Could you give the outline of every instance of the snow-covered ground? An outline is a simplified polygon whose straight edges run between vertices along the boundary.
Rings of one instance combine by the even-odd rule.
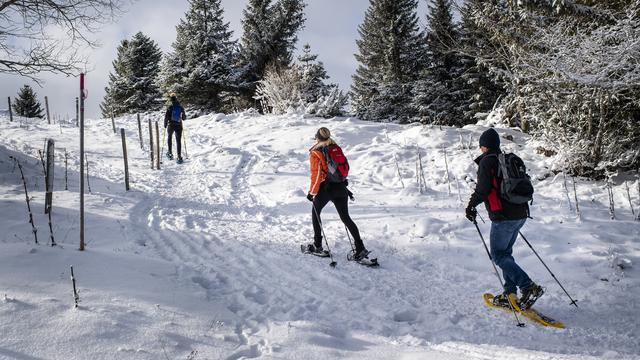
[[[576,309],[528,247],[520,239],[513,252],[518,262],[548,291],[535,308],[566,323],[567,330],[545,328],[528,322],[525,328],[516,327],[513,315],[484,307],[481,296],[484,291],[498,291],[500,287],[474,226],[463,217],[476,169],[477,140],[484,127],[471,125],[462,129],[370,123],[348,118],[326,120],[292,115],[287,116],[215,115],[187,121],[187,159],[181,166],[165,159],[161,170],[151,170],[146,118],[143,124],[144,149],[140,148],[135,117],[116,119],[118,127],[126,127],[132,190],[125,192],[120,134],[114,134],[109,120],[87,120],[86,138],[91,191],[86,197],[86,251],[79,252],[78,131],[74,127],[31,120],[9,123],[7,116],[0,116],[0,359],[343,359],[637,359],[640,355],[640,285],[640,222],[634,221],[624,184],[614,186],[616,220],[610,220],[607,191],[601,182],[576,180],[581,219],[576,215],[572,192],[570,207],[561,174],[554,174],[556,160],[537,153],[538,143],[514,130],[501,129],[504,147],[519,154],[529,166],[536,190],[532,215],[522,231],[580,306]],[[345,260],[350,246],[344,228],[330,204],[323,213],[326,235],[339,266],[331,268],[328,260],[300,254],[300,245],[312,240],[311,209],[305,197],[308,187],[308,149],[318,126],[329,126],[351,163],[350,186],[356,198],[349,208],[368,248],[380,259],[381,267],[373,270]],[[53,225],[56,247],[47,246],[49,230],[44,212],[43,171],[38,154],[47,137],[57,140]],[[23,164],[40,244],[34,245],[20,175],[10,155]],[[421,194],[415,178],[418,150],[422,155],[427,189]],[[74,306],[69,266],[73,264],[81,301],[77,310]],[[64,148],[69,156],[69,191],[64,190]],[[640,202],[637,182],[628,182],[634,207]],[[489,223],[479,225],[488,239]]]

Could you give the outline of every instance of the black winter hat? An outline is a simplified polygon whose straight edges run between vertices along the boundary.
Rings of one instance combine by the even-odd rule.
[[[499,149],[500,145],[500,138],[497,132],[492,128],[489,129],[483,132],[479,139],[479,145],[482,146],[493,149]]]

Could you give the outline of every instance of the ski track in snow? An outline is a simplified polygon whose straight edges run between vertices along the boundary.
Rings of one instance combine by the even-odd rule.
[[[122,249],[172,263],[177,282],[201,289],[207,302],[219,304],[236,316],[229,327],[236,345],[219,356],[225,359],[268,358],[295,358],[297,352],[317,351],[318,357],[358,357],[453,358],[488,359],[499,358],[553,359],[597,357],[634,357],[638,355],[638,273],[634,267],[624,273],[608,267],[606,258],[616,253],[638,262],[638,223],[622,219],[616,228],[596,202],[606,200],[597,187],[580,197],[593,199],[583,205],[584,220],[577,220],[561,201],[564,195],[554,178],[536,183],[536,203],[532,209],[534,218],[522,229],[574,298],[580,299],[578,311],[567,305],[568,300],[520,239],[514,250],[517,261],[548,291],[535,308],[568,324],[568,330],[547,329],[528,323],[524,329],[516,329],[513,316],[483,307],[481,296],[484,291],[494,291],[499,285],[474,228],[464,219],[455,181],[449,196],[441,144],[448,144],[450,173],[460,181],[461,199],[466,203],[470,189],[462,177],[475,177],[475,167],[469,160],[469,150],[459,147],[461,132],[476,139],[484,128],[473,126],[460,130],[375,124],[351,120],[325,120],[290,117],[257,117],[238,115],[210,115],[187,122],[189,158],[181,166],[164,158],[161,171],[149,170],[148,152],[137,149],[137,136],[128,140],[134,190],[120,200],[108,192],[122,181],[118,145],[89,144],[89,152],[104,158],[93,167],[101,182],[93,184],[105,207],[132,205],[119,223]],[[382,267],[373,270],[345,260],[350,243],[331,203],[323,212],[324,228],[338,265],[335,270],[328,266],[329,260],[301,255],[298,245],[312,241],[310,208],[304,196],[308,185],[307,150],[316,127],[327,126],[336,134],[352,165],[351,186],[358,200],[349,207],[367,246],[380,260]],[[416,141],[422,149],[428,192],[419,195],[415,179]],[[6,148],[18,151],[29,149],[33,141],[15,140],[22,130],[14,126],[4,138]],[[89,122],[89,134],[100,138],[110,131],[108,122]],[[521,156],[536,171],[543,172],[544,159],[530,151]],[[405,189],[399,184],[393,153],[400,159]],[[174,354],[183,354],[184,340],[174,341]],[[511,130],[519,145],[530,141]],[[480,225],[488,242],[489,225]],[[135,136],[134,124],[127,124]],[[589,232],[580,231],[587,224]]]

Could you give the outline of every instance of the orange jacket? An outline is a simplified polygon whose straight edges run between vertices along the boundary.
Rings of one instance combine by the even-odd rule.
[[[327,144],[322,144],[318,143],[310,149],[310,157],[311,183],[309,191],[310,195],[317,195],[321,184],[326,179],[328,171],[328,167],[323,153],[322,152],[321,147]]]

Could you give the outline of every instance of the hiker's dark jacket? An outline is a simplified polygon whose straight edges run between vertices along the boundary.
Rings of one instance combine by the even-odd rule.
[[[476,188],[470,199],[468,206],[475,207],[484,202],[491,221],[516,220],[529,217],[529,209],[528,204],[514,204],[500,198],[499,193],[499,187],[501,179],[498,178],[498,174],[499,162],[497,156],[501,151],[492,149],[474,160],[478,164],[477,181]]]

